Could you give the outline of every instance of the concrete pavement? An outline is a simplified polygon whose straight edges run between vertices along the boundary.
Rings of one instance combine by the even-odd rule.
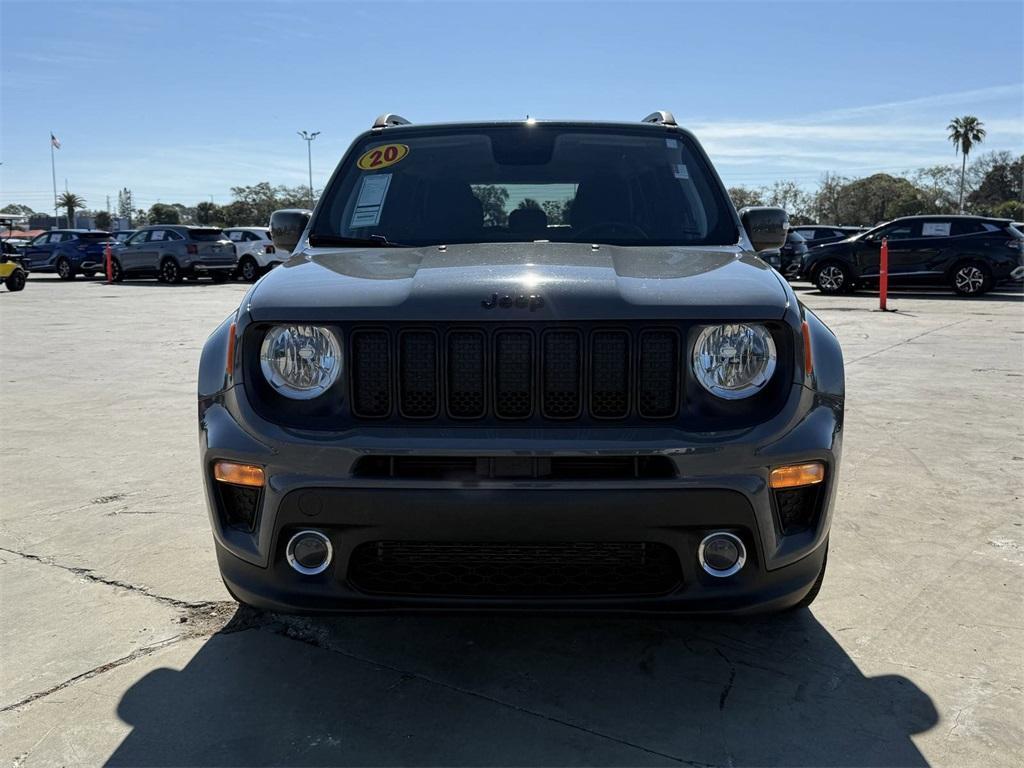
[[[800,294],[840,336],[847,359],[848,407],[842,476],[825,585],[811,612],[746,621],[524,616],[384,616],[308,620],[237,611],[218,579],[197,468],[194,380],[202,340],[244,295],[245,285],[62,282],[36,275],[21,294],[0,293],[0,445],[3,453],[0,528],[0,761],[9,765],[487,764],[492,765],[1018,765],[1024,758],[1024,599],[1021,482],[1024,471],[1024,295],[1014,290],[965,301],[946,293],[896,294],[897,313],[879,314],[869,293],[831,299],[803,289]]]

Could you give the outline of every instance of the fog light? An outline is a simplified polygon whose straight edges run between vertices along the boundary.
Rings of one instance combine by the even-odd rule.
[[[286,555],[289,565],[298,572],[304,575],[315,575],[323,572],[329,566],[333,552],[329,538],[319,531],[311,530],[303,530],[292,536],[286,547]]]
[[[225,461],[216,461],[213,470],[214,478],[218,481],[243,486],[260,487],[264,486],[264,470],[258,466]]]
[[[811,462],[773,468],[770,474],[770,486],[774,489],[792,488],[817,484],[823,482],[825,475],[825,465],[821,462]]]
[[[715,532],[705,537],[701,542],[698,549],[698,559],[703,569],[709,574],[716,577],[728,577],[738,572],[745,565],[746,553],[743,543],[736,535],[726,532]]]

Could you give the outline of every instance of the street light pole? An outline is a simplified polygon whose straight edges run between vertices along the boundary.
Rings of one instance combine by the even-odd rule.
[[[296,132],[307,142],[307,153],[309,176],[309,194],[310,208],[313,208],[314,195],[312,179],[311,154],[311,143],[320,134],[319,130],[310,134],[304,130]]]

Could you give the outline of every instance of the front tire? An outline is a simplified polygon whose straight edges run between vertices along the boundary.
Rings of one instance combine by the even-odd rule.
[[[111,276],[112,282],[122,282],[124,278],[123,269],[118,259],[113,258],[111,262]]]
[[[958,295],[968,297],[982,295],[992,288],[992,273],[985,264],[978,262],[966,262],[955,266],[951,278],[951,286]]]
[[[838,261],[828,261],[821,265],[815,273],[814,282],[821,293],[829,295],[835,295],[847,292],[852,288],[852,277],[847,267]]]
[[[254,282],[260,277],[260,270],[258,265],[254,259],[247,256],[242,259],[238,267],[238,272],[239,276],[243,281],[250,282]]]
[[[161,263],[159,276],[161,281],[168,284],[177,284],[181,282],[182,278],[181,270],[175,259],[169,257],[164,259]]]
[[[11,273],[4,282],[8,291],[15,292],[20,291],[25,287],[26,281],[26,273],[22,270],[18,269]]]
[[[58,276],[62,280],[73,280],[76,275],[75,271],[70,262],[67,258],[61,257],[58,261],[56,267]]]

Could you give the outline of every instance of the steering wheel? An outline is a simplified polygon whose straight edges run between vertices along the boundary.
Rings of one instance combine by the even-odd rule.
[[[642,239],[649,239],[647,233],[640,227],[630,223],[623,222],[608,221],[592,225],[587,227],[575,234],[575,239],[583,241],[590,239],[596,239],[600,237],[618,236],[638,236]]]

